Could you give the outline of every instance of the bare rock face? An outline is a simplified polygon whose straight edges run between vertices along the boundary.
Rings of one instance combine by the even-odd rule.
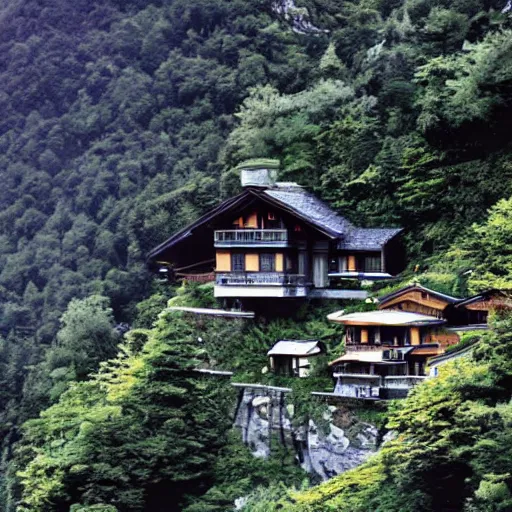
[[[378,449],[380,436],[377,428],[369,423],[361,422],[349,408],[342,406],[330,406],[323,419],[322,426],[318,426],[312,419],[307,425],[293,426],[293,407],[286,403],[285,395],[277,391],[248,388],[243,389],[235,419],[235,426],[241,430],[244,443],[251,448],[254,457],[269,457],[274,443],[279,443],[295,450],[297,458],[306,471],[324,480],[358,466]]]
[[[325,480],[358,466],[377,450],[379,434],[378,430],[375,426],[365,423],[354,422],[349,429],[344,430],[335,425],[329,420],[328,426],[329,432],[322,432],[311,419],[308,426],[307,465],[302,467],[309,472],[313,472]]]

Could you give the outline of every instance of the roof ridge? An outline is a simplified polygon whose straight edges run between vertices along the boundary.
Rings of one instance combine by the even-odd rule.
[[[466,299],[462,299],[458,297],[451,296],[447,294],[428,288],[419,283],[413,283],[392,292],[391,292],[380,297],[378,299],[381,304],[412,289],[417,288],[435,295],[443,297],[449,300],[450,302],[457,303]]]

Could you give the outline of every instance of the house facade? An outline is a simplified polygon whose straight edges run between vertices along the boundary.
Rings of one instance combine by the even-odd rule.
[[[345,325],[345,343],[346,353],[330,363],[335,381],[334,392],[343,396],[362,398],[398,398],[406,396],[409,389],[425,378],[428,358],[442,353],[444,348],[437,338],[437,333],[442,334],[445,320],[411,311],[381,310],[369,312],[346,314],[342,311],[328,315],[328,320]]]
[[[415,283],[378,298],[378,311],[346,314],[342,311],[329,315],[327,319],[345,325],[345,354],[330,363],[335,381],[335,393],[345,396],[365,398],[398,398],[406,396],[411,387],[435,372],[434,368],[467,352],[465,348],[455,348],[460,340],[460,332],[471,330],[487,328],[487,320],[490,310],[512,309],[512,302],[506,293],[496,290],[490,290],[466,299],[450,296]],[[447,347],[455,347],[450,353],[445,355]]]
[[[276,182],[276,168],[241,168],[242,192],[226,201],[155,248],[149,255],[149,266],[155,270],[167,270],[169,274],[193,280],[200,278],[215,280],[215,296],[221,298],[365,298],[366,294],[359,290],[343,290],[343,280],[384,279],[394,276],[404,268],[404,255],[399,238],[400,228],[358,228],[298,184]]]
[[[490,289],[476,295],[463,299],[445,309],[445,315],[450,325],[457,326],[468,329],[483,329],[487,328],[489,313],[493,311],[497,312],[505,310],[510,311],[512,308],[512,300],[509,294],[504,291],[495,289]]]

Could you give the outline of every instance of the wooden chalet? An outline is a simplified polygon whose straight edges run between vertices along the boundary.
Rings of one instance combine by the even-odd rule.
[[[459,334],[452,328],[447,316],[448,309],[462,301],[463,299],[445,294],[428,288],[418,284],[412,284],[378,298],[378,304],[379,310],[392,310],[413,312],[444,320],[447,328],[437,329],[434,331],[423,331],[423,337],[422,342],[434,342],[444,346],[454,345],[460,341]]]
[[[483,329],[487,328],[488,315],[492,311],[512,310],[512,299],[507,292],[495,289],[486,290],[476,295],[466,298],[455,297],[427,288],[419,284],[412,284],[384,296],[378,297],[379,309],[392,309],[404,311],[411,311],[432,316],[446,320],[446,335],[452,337],[444,340],[444,344],[453,344],[458,342],[459,338],[456,333],[460,331]]]
[[[444,318],[444,311],[447,306],[458,302],[462,299],[441,293],[418,284],[413,284],[378,298],[379,309],[392,309],[404,311],[411,311],[440,318]]]
[[[404,257],[399,238],[400,228],[358,228],[298,184],[276,182],[276,168],[243,168],[241,172],[243,192],[228,199],[196,221],[180,231],[150,252],[149,264],[152,269],[192,280],[215,279],[215,296],[223,298],[302,298],[307,297],[330,298],[365,298],[366,294],[358,290],[344,290],[340,283],[345,279],[387,279],[403,270]]]

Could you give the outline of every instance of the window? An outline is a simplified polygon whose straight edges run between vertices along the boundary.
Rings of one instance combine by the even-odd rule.
[[[329,263],[329,271],[330,273],[334,273],[338,272],[338,258],[333,257],[335,258],[330,258]]]
[[[367,272],[381,272],[381,260],[380,256],[366,256],[364,259],[364,271]]]
[[[234,272],[241,272],[245,271],[245,254],[241,253],[235,253],[231,255],[231,270]]]
[[[260,271],[263,272],[275,272],[275,254],[271,254],[263,253],[264,254],[260,254]]]

